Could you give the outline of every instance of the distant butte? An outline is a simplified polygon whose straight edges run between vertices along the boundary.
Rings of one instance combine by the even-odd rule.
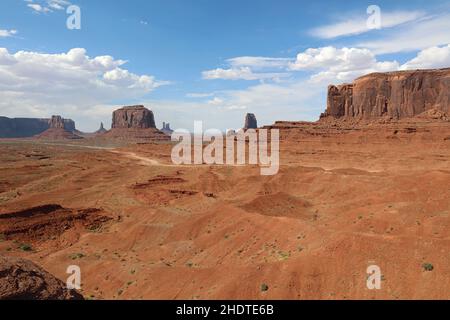
[[[245,119],[244,129],[246,130],[249,129],[256,129],[258,128],[256,116],[252,113],[247,113]]]
[[[104,127],[103,121],[102,123],[101,121],[100,128],[94,133],[97,134],[102,134],[107,132],[107,131]]]
[[[84,138],[74,133],[76,131],[75,124],[72,120],[68,120],[64,119],[60,116],[52,116],[48,123],[50,128],[34,137],[40,139],[58,140],[71,139],[82,139]]]
[[[155,120],[153,112],[142,105],[138,105],[134,106],[129,106],[123,107],[113,112],[112,121],[112,128],[108,132],[104,134],[104,137],[123,140],[140,141],[167,141],[171,139],[168,136],[156,128]]]
[[[148,109],[141,105],[135,106],[127,106],[119,109],[113,112],[112,127],[114,129],[119,128],[123,129],[126,128],[145,129],[152,128],[156,128],[154,116],[152,111]]]

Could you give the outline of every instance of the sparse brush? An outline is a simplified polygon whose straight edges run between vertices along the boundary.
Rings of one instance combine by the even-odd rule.
[[[28,252],[33,250],[32,246],[28,244],[22,244],[18,247],[23,251]]]
[[[434,266],[430,263],[424,263],[422,266],[422,268],[426,271],[432,271],[434,270]]]
[[[268,291],[269,290],[269,286],[267,284],[263,283],[262,285],[261,283],[261,291],[264,292]]]

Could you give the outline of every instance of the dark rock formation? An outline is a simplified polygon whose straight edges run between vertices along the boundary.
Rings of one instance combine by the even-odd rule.
[[[141,129],[156,128],[153,112],[147,109],[141,105],[136,106],[130,106],[124,107],[113,112],[112,127],[113,129],[120,128],[130,128]]]
[[[83,296],[74,290],[68,290],[64,282],[63,282],[47,272],[30,261],[23,259],[10,257],[0,256],[0,300],[83,300]]]
[[[58,129],[65,129],[65,124],[64,119],[60,116],[52,116],[52,117],[49,121],[49,128]]]
[[[40,134],[49,129],[53,122],[56,126],[61,126],[61,122],[62,120],[64,129],[70,132],[76,132],[75,121],[68,119],[59,119],[55,118],[49,119],[27,118],[14,118],[0,117],[0,138],[22,138],[31,137]],[[59,121],[58,125],[56,123]]]
[[[100,127],[95,133],[96,134],[102,134],[107,132],[107,131],[104,127],[104,125],[102,121]]]
[[[170,123],[167,123],[163,122],[163,128],[159,131],[161,131],[166,134],[169,135],[170,135],[174,132],[173,131],[170,127]]]
[[[60,116],[52,116],[52,118],[48,121],[49,129],[37,135],[36,134],[36,138],[41,139],[55,140],[76,139],[81,139],[84,138],[75,133],[77,133],[74,122],[72,120],[68,120],[64,119]]]
[[[450,68],[437,70],[426,70],[404,71],[385,73],[374,73],[356,79],[353,84],[346,84],[338,86],[331,85],[328,89],[327,110],[321,117],[371,119],[383,117],[398,119],[412,117],[432,109],[436,109],[448,114],[450,106]]]
[[[17,118],[13,119],[5,117],[0,117],[0,138],[19,138],[30,137],[35,135],[41,133],[49,128],[48,119]]]
[[[246,113],[244,129],[246,130],[249,129],[257,129],[258,127],[256,117],[253,113],[248,113],[247,115]]]

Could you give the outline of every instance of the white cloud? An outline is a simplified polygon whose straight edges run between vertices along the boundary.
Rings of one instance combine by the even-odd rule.
[[[290,65],[290,69],[298,71],[320,71],[311,76],[311,81],[316,82],[336,81],[341,82],[350,81],[357,77],[368,73],[375,72],[395,71],[399,69],[399,63],[396,61],[378,61],[373,53],[369,49],[349,48],[345,47],[341,49],[329,46],[321,48],[311,48],[297,55],[296,61]]]
[[[348,17],[347,19],[332,24],[319,27],[309,31],[314,36],[325,39],[329,39],[344,36],[356,35],[368,32],[373,30],[367,27],[367,20],[369,16],[364,12],[357,16]],[[425,15],[424,12],[418,11],[407,11],[385,12],[382,9],[381,14],[381,29],[395,27],[409,22],[418,20]]]
[[[423,50],[418,53],[416,57],[410,60],[401,66],[402,71],[403,70],[425,69],[430,68],[450,68],[450,44],[440,47],[433,47]]]
[[[301,80],[288,83],[276,84],[258,84],[245,89],[239,90],[222,91],[219,98],[221,103],[214,104],[210,100],[190,102],[175,100],[160,101],[150,100],[141,102],[154,111],[157,122],[170,122],[173,129],[182,128],[193,130],[193,120],[202,120],[205,128],[216,128],[224,131],[228,129],[238,129],[243,127],[245,114],[251,112],[256,114],[260,126],[273,124],[275,120],[317,120],[320,113],[324,111],[326,106],[325,99],[327,88]]]
[[[46,13],[53,12],[53,10],[59,10],[57,11],[65,10],[68,6],[72,5],[70,4],[72,3],[66,0],[38,0],[34,3],[33,0],[23,0],[28,3],[27,6],[28,7],[32,9],[34,13]]]
[[[0,29],[0,38],[5,37],[11,37],[17,34],[19,32],[16,30],[6,30]]]
[[[250,67],[240,67],[236,68],[225,69],[219,68],[202,72],[203,79],[212,80],[218,79],[231,80],[252,80],[275,79],[290,76],[286,73],[256,73],[252,71]]]
[[[215,94],[213,93],[190,93],[186,94],[186,97],[191,98],[200,98],[211,97]]]
[[[56,54],[46,54],[34,52],[21,51],[11,54],[4,48],[0,48],[0,108],[4,116],[31,116],[46,117],[52,114],[59,114],[79,120],[85,113],[91,113],[93,107],[107,105],[118,99],[138,99],[167,82],[159,81],[149,75],[137,75],[123,68],[126,61],[122,60],[117,60],[110,56],[100,56],[92,58],[86,55],[86,50],[81,48],[75,48],[66,53]]]
[[[49,8],[51,8],[57,10],[64,10],[66,6],[67,7],[71,5],[72,4],[68,1],[64,0],[48,0],[47,3]]]
[[[444,45],[450,43],[450,14],[445,12],[444,14],[432,16],[428,16],[414,23],[408,24],[379,37],[369,41],[360,42],[355,44],[356,47],[362,47],[370,49],[375,54],[382,54],[402,52],[411,52],[428,48],[434,46]]]
[[[237,57],[226,60],[233,68],[246,67],[251,67],[256,69],[265,68],[283,68],[287,66],[292,60],[291,58],[277,58],[265,57],[245,56]]]
[[[46,13],[52,11],[47,7],[39,5],[41,4],[33,3],[29,3],[27,6],[32,9],[37,13]]]
[[[207,104],[214,105],[222,105],[224,101],[221,99],[217,97],[215,97],[207,102],[209,103]]]

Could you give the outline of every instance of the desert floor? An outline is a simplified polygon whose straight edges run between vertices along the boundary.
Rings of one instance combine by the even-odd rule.
[[[170,159],[171,144],[143,144],[112,149],[93,147],[87,142],[55,142],[4,140],[0,142],[0,254],[24,257],[35,262],[64,281],[68,276],[65,271],[70,264],[81,267],[83,296],[95,299],[450,299],[450,127],[448,123],[411,125],[407,124],[377,125],[355,128],[297,125],[282,131],[280,172],[274,176],[261,176],[258,166],[173,166]],[[368,290],[366,268],[371,265],[378,265],[383,273],[382,290]],[[423,264],[431,264],[434,270],[426,271]],[[264,283],[269,290],[261,290]]]

